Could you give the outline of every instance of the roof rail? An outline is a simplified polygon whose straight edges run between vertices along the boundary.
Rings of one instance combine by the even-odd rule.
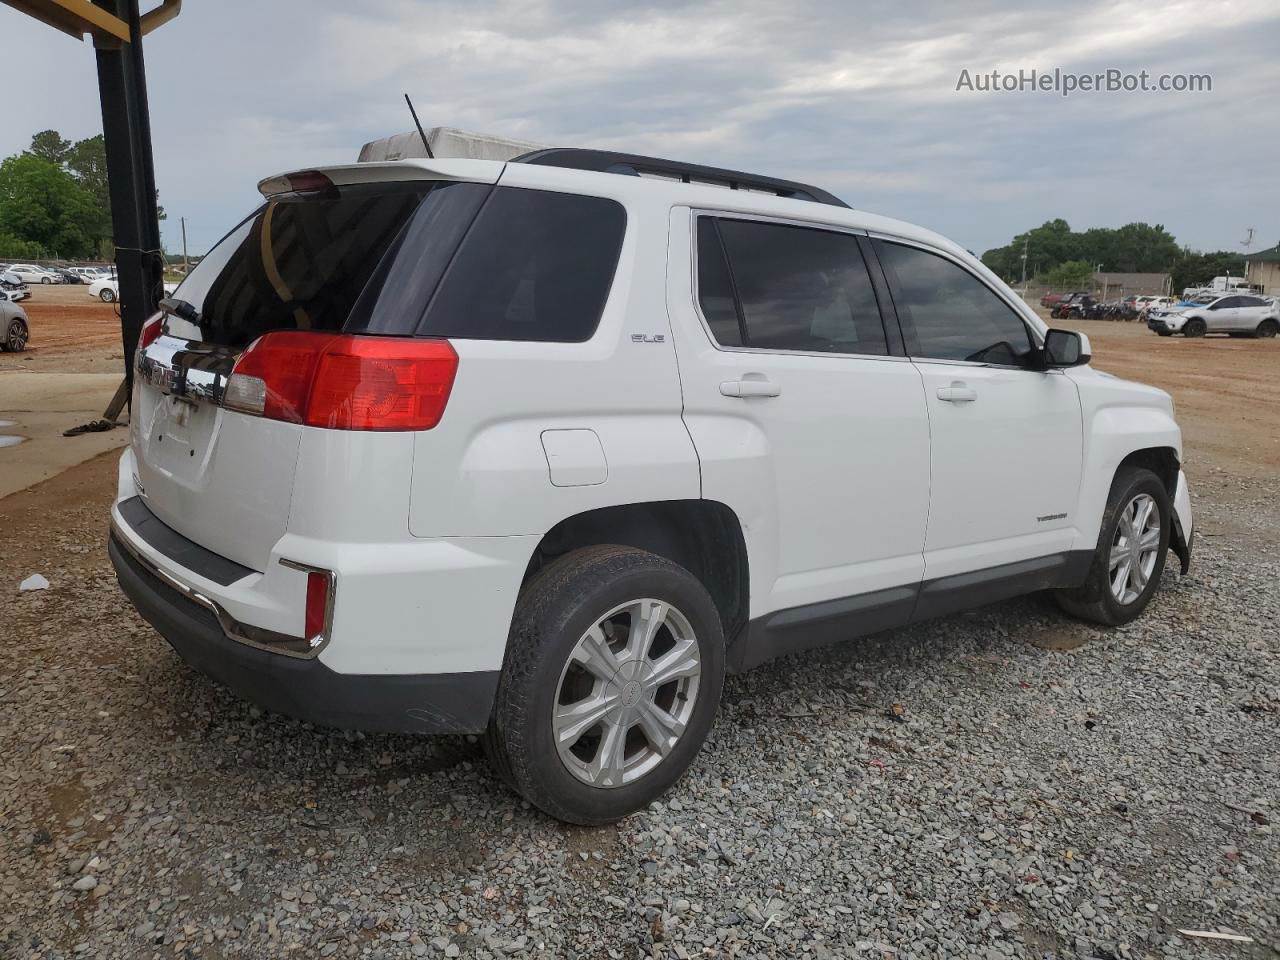
[[[774,193],[782,197],[810,201],[847,208],[848,204],[828,192],[817,187],[783,179],[706,166],[619,152],[573,148],[549,148],[530,152],[514,158],[511,162],[516,162],[636,176],[656,175],[688,182],[708,183],[732,188]]]

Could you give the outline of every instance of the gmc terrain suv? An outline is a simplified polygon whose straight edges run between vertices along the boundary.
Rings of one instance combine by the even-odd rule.
[[[1017,296],[960,246],[916,226],[852,210],[823,190],[787,181],[602,151],[543,150],[512,161],[410,160],[295,172],[261,182],[265,203],[226,236],[145,326],[137,354],[130,447],[121,459],[109,550],[124,592],[185,660],[258,704],[320,724],[368,730],[482,734],[494,766],[510,785],[552,816],[580,823],[607,822],[642,807],[671,786],[694,759],[714,719],[725,675],[777,656],[1035,591],[1052,589],[1067,612],[1106,625],[1138,617],[1160,582],[1168,548],[1189,565],[1193,519],[1169,395],[1092,370],[1085,336],[1047,328]]]

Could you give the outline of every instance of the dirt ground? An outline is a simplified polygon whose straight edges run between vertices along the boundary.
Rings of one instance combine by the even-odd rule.
[[[1280,396],[1274,388],[1280,360],[1280,339],[1263,340],[1210,337],[1195,339],[1157,337],[1142,324],[1099,321],[1072,321],[1060,325],[1086,333],[1091,341],[1095,367],[1123,378],[1141,381],[1167,390],[1175,399],[1178,419],[1183,431],[1189,470],[1193,477],[1211,465],[1218,470],[1227,469],[1258,477],[1274,477],[1280,468]]]
[[[27,350],[21,354],[0,354],[0,373],[19,370],[68,373],[93,373],[114,372],[122,358],[120,324],[117,303],[105,303],[88,295],[86,285],[32,286],[32,297],[21,303],[29,318],[30,340]]]

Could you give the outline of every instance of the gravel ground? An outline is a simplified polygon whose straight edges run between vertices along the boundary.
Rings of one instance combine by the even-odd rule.
[[[365,736],[320,730],[248,706],[185,667],[121,599],[103,554],[105,504],[114,466],[108,456],[0,505],[0,861],[0,959],[24,957],[876,957],[1273,957],[1280,954],[1280,667],[1279,512],[1269,483],[1204,470],[1195,483],[1201,532],[1191,576],[1167,572],[1162,592],[1141,622],[1109,633],[1066,620],[1041,598],[1019,600],[807,657],[786,659],[729,682],[717,725],[699,762],[664,802],[609,829],[566,828],[522,804],[490,777],[474,740]],[[1240,945],[1183,937],[1178,928],[1240,932],[1255,942]],[[17,594],[17,581],[37,569],[54,583],[48,592]]]

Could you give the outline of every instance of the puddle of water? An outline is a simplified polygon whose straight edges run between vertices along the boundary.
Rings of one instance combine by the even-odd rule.
[[[20,436],[4,435],[0,435],[0,448],[15,446],[25,441],[27,438]]]

